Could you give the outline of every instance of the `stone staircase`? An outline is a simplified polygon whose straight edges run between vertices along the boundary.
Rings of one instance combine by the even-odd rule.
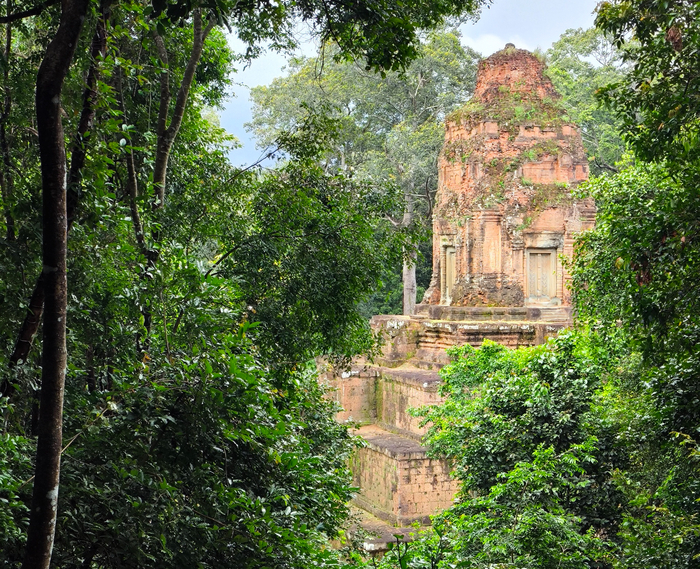
[[[429,458],[421,440],[427,429],[420,426],[420,418],[412,416],[408,410],[441,403],[439,369],[450,361],[444,350],[449,347],[468,343],[477,347],[487,338],[510,347],[527,346],[541,343],[564,327],[570,320],[570,312],[562,308],[490,308],[419,306],[416,316],[377,316],[372,319],[372,328],[383,335],[385,342],[382,355],[371,364],[359,362],[349,371],[337,376],[327,371],[320,379],[332,387],[334,396],[343,409],[336,418],[341,422],[351,421],[360,425],[356,432],[366,440],[366,446],[358,450],[351,462],[354,483],[360,490],[353,503],[374,517],[374,522],[364,524],[379,535],[366,546],[374,551],[381,551],[396,533],[409,534],[405,527],[416,522],[423,525],[430,523],[430,516],[450,506],[458,489],[458,483],[450,477],[450,466],[447,461]]]

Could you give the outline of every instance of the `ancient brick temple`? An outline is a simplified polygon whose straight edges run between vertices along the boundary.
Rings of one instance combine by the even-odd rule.
[[[329,371],[320,379],[335,388],[335,398],[343,408],[337,419],[358,422],[357,433],[368,441],[352,460],[354,483],[361,489],[353,502],[365,512],[364,525],[379,535],[365,545],[377,551],[396,539],[394,535],[412,522],[429,523],[429,516],[451,505],[459,484],[450,477],[450,463],[430,457],[420,441],[426,430],[408,409],[441,404],[439,368],[450,361],[444,349],[459,344],[481,345],[486,338],[513,348],[539,344],[571,323],[566,272],[559,256],[572,254],[573,234],[594,224],[595,208],[592,200],[576,200],[571,191],[588,176],[588,166],[579,133],[560,106],[551,81],[544,74],[545,65],[529,52],[509,46],[480,63],[476,91],[470,103],[446,120],[446,140],[440,159],[439,187],[434,214],[434,260],[432,284],[413,316],[374,316],[371,327],[385,338],[383,352],[372,365],[359,361],[342,376]]]
[[[595,210],[592,200],[575,200],[571,190],[588,176],[588,165],[578,130],[558,103],[560,97],[544,72],[546,66],[531,53],[509,45],[480,63],[474,96],[468,104],[447,119],[445,143],[439,165],[439,183],[434,215],[433,278],[423,300],[425,304],[463,306],[568,306],[569,300],[566,285],[567,275],[559,256],[572,254],[573,233],[593,226]]]

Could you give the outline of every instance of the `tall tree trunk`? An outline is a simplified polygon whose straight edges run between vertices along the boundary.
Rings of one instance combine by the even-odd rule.
[[[169,125],[167,123],[171,98],[169,83],[169,71],[161,74],[161,90],[158,123],[157,128],[157,144],[153,176],[153,182],[156,192],[156,200],[154,204],[154,210],[164,207],[167,172],[170,153],[182,123],[191,86],[202,55],[203,47],[207,37],[215,25],[214,20],[209,20],[203,29],[201,9],[195,9],[193,17],[193,40],[192,51],[189,58],[177,93],[174,110]],[[168,64],[168,55],[162,38],[156,33],[154,37],[157,50],[163,66],[167,68]]]
[[[11,95],[9,81],[10,62],[12,39],[12,22],[6,23],[5,46],[4,53],[5,67],[3,77],[4,99],[2,113],[0,116],[0,150],[2,154],[2,159],[3,165],[0,171],[0,185],[2,189],[3,204],[6,224],[6,239],[9,241],[15,241],[15,224],[10,205],[11,197],[13,192],[12,187],[13,179],[11,169],[10,155],[9,146],[7,138],[7,123],[10,115],[11,105]],[[7,0],[6,5],[6,12],[8,16],[12,9],[11,0]]]
[[[92,42],[91,51],[92,59],[86,81],[86,87],[83,94],[83,105],[76,135],[72,145],[71,160],[67,186],[67,230],[69,231],[77,214],[80,192],[81,172],[85,162],[87,137],[94,121],[96,99],[97,95],[96,87],[99,60],[106,54],[106,30],[105,26],[106,14],[112,0],[105,0],[102,5],[102,10]],[[44,308],[44,295],[45,275],[42,273],[37,277],[26,314],[19,331],[13,351],[8,361],[11,368],[27,360],[35,336],[39,328]],[[0,386],[0,396],[10,397],[14,391],[14,386],[6,379]]]
[[[41,166],[43,207],[43,235],[42,252],[44,283],[44,312],[41,395],[36,464],[30,520],[23,569],[49,569],[53,546],[57,514],[62,436],[63,400],[67,359],[66,343],[67,287],[66,263],[67,257],[67,207],[66,154],[61,116],[61,96],[63,84],[72,61],[90,0],[63,0],[59,27],[47,50],[37,75],[36,108]]]
[[[417,285],[416,280],[416,265],[417,257],[415,252],[412,251],[404,254],[402,281],[403,279],[403,315],[413,315],[415,312]],[[407,186],[404,194],[405,206],[405,210],[402,222],[403,227],[408,227],[413,222],[414,210],[413,183]]]

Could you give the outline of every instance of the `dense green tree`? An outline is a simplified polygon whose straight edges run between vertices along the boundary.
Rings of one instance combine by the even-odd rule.
[[[624,474],[622,482],[636,507],[630,511],[624,527],[625,546],[622,567],[663,566],[690,567],[697,563],[697,470],[698,388],[696,284],[698,280],[696,229],[698,213],[697,178],[698,170],[697,31],[697,4],[693,2],[632,2],[603,2],[595,23],[616,41],[630,67],[626,77],[603,90],[603,99],[622,121],[624,137],[635,153],[626,168],[615,177],[595,181],[588,186],[598,205],[597,229],[580,239],[574,270],[574,287],[581,316],[600,325],[601,334],[613,326],[625,332],[631,345],[643,355],[642,380],[631,389],[644,402],[644,434],[637,448],[635,467]],[[631,407],[630,415],[640,411]]]
[[[447,113],[464,103],[474,89],[478,54],[461,46],[458,33],[446,30],[429,34],[418,48],[417,59],[402,72],[391,72],[380,75],[368,72],[355,62],[338,61],[332,48],[323,51],[318,58],[291,59],[288,76],[274,80],[271,85],[253,88],[253,122],[249,125],[263,146],[269,145],[280,129],[292,127],[303,114],[305,107],[321,104],[332,105],[342,128],[342,135],[328,157],[333,166],[350,171],[355,177],[398,185],[404,193],[404,206],[393,214],[396,226],[406,228],[417,223],[429,228],[432,201],[437,187],[437,160],[444,138],[442,121]],[[416,256],[408,250],[402,271],[403,301],[399,303],[394,290],[389,287],[384,295],[396,298],[394,305],[381,306],[391,312],[412,313],[417,298]],[[398,279],[387,269],[385,281],[393,283]],[[420,283],[423,290],[428,284],[428,280]]]
[[[337,532],[349,493],[344,457],[352,445],[345,430],[331,422],[333,411],[303,371],[309,358],[325,353],[341,360],[368,346],[368,328],[360,324],[355,300],[371,290],[383,265],[397,260],[406,243],[403,232],[377,242],[386,213],[398,209],[392,194],[319,167],[328,123],[313,115],[294,134],[279,137],[291,160],[286,170],[265,175],[234,170],[225,160],[226,138],[201,117],[205,105],[217,105],[232,58],[215,26],[227,21],[255,54],[265,39],[277,47],[290,46],[295,16],[312,24],[321,37],[339,44],[338,56],[364,56],[370,69],[398,69],[415,55],[419,28],[436,26],[444,16],[478,7],[471,2],[404,3],[388,12],[382,3],[343,4],[303,2],[268,4],[103,2],[99,7],[85,0],[68,0],[19,10],[0,21],[17,26],[40,63],[36,93],[40,159],[27,167],[27,174],[42,171],[43,215],[37,210],[37,192],[23,194],[3,180],[3,232],[12,245],[3,251],[3,265],[12,267],[12,255],[22,256],[27,269],[9,287],[16,305],[1,316],[11,324],[25,319],[18,335],[23,357],[8,354],[3,371],[3,394],[12,395],[12,403],[3,407],[11,436],[1,443],[11,474],[3,478],[4,563],[15,567],[21,559],[31,480],[25,479],[27,442],[40,433],[25,567],[49,567],[56,525],[57,563],[63,566],[185,566],[226,563],[241,566],[322,566],[336,557],[320,545]],[[37,353],[28,349],[42,319],[41,367]],[[20,242],[17,215],[34,232]],[[58,492],[60,455],[65,463],[64,487]],[[64,393],[70,417],[62,438]],[[24,122],[9,110],[3,126]],[[249,330],[253,345],[230,335]],[[345,259],[344,264],[330,261],[331,251]],[[45,251],[42,263],[35,254],[39,242]],[[316,266],[313,280],[302,278]],[[30,387],[39,387],[40,404]],[[317,266],[317,254],[329,259]]]
[[[581,494],[581,489],[591,485],[585,468],[595,461],[597,439],[591,438],[557,454],[553,448],[542,445],[535,449],[530,460],[517,462],[511,470],[503,473],[498,482],[489,488],[488,494],[464,501],[445,514],[443,523],[449,523],[454,545],[448,556],[468,567],[487,567],[504,562],[512,567],[536,567],[544,569],[575,568],[585,569],[604,558],[605,546],[590,526],[586,532],[585,520],[573,513],[574,496]]]
[[[588,187],[598,206],[596,229],[579,237],[577,258],[573,266],[573,284],[580,318],[600,327],[603,338],[612,330],[622,330],[632,349],[639,350],[644,358],[642,380],[628,388],[639,400],[648,402],[640,411],[648,419],[635,429],[641,437],[635,444],[635,467],[624,473],[624,487],[637,507],[630,515],[625,526],[626,552],[631,567],[640,567],[650,562],[690,568],[698,552],[697,525],[694,519],[698,514],[696,445],[699,416],[698,365],[697,339],[700,328],[695,305],[697,296],[698,253],[694,236],[699,211],[696,193],[674,179],[664,165],[629,165],[617,175],[594,180]],[[675,532],[683,537],[683,547],[670,540],[654,537],[657,531],[659,536]],[[628,419],[632,424],[640,409],[630,405]]]
[[[613,109],[622,121],[624,135],[640,158],[650,161],[664,160],[692,167],[693,171],[700,155],[697,122],[700,111],[700,102],[698,98],[700,76],[698,72],[699,14],[700,6],[695,2],[687,0],[662,1],[658,0],[604,1],[599,8],[595,25],[612,36],[618,46],[624,50],[626,60],[632,68],[624,78],[604,89],[603,98]]]
[[[67,419],[66,431],[78,436],[64,460],[55,565],[73,567],[85,562],[101,567],[139,566],[178,567],[229,565],[239,567],[297,567],[322,566],[333,557],[327,545],[346,516],[351,490],[345,462],[352,447],[346,429],[333,421],[334,406],[323,402],[312,368],[290,376],[283,392],[249,352],[245,323],[235,335],[205,339],[187,357],[179,353],[171,364],[165,357],[154,358],[142,378],[126,369],[124,375],[112,379],[120,385],[110,400],[76,389],[68,398],[80,412]]]
[[[377,285],[385,266],[400,262],[402,250],[411,247],[414,239],[410,230],[394,231],[387,217],[401,205],[398,189],[357,179],[342,171],[324,168],[316,154],[334,143],[332,133],[336,131],[336,122],[311,112],[306,122],[292,137],[282,137],[278,145],[294,159],[279,169],[259,178],[246,187],[247,215],[236,223],[231,222],[222,232],[222,255],[217,261],[216,275],[238,282],[249,319],[261,321],[256,333],[258,347],[270,362],[285,362],[291,366],[321,354],[346,361],[360,350],[370,348],[372,340],[367,320],[358,309],[358,302]]]
[[[592,174],[599,174],[616,170],[615,165],[622,157],[624,150],[620,129],[621,125],[611,110],[606,108],[597,97],[599,90],[614,82],[623,80],[627,66],[623,61],[623,53],[616,48],[610,37],[597,28],[568,30],[546,51],[547,73],[562,96],[562,102],[573,122],[579,126],[591,166]]]
[[[586,335],[561,335],[545,346],[512,351],[495,343],[486,343],[478,350],[467,346],[452,350],[454,361],[441,372],[444,382],[443,393],[448,396],[445,404],[428,410],[426,418],[432,425],[426,438],[432,453],[453,459],[456,474],[462,481],[461,493],[464,499],[473,494],[482,495],[488,493],[503,475],[522,461],[531,462],[537,448],[551,448],[556,456],[597,436],[597,465],[587,468],[585,475],[595,489],[572,493],[569,508],[582,518],[587,527],[614,529],[615,517],[613,502],[616,492],[609,479],[609,465],[615,462],[613,438],[609,440],[589,412],[596,390],[608,374],[606,368],[616,357],[603,346],[597,346]]]

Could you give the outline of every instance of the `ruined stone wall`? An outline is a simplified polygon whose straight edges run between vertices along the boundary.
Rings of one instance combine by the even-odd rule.
[[[433,278],[423,303],[480,306],[568,305],[567,278],[559,256],[572,254],[573,234],[594,224],[595,209],[592,200],[574,200],[571,190],[588,176],[588,165],[579,133],[558,103],[559,97],[549,79],[543,73],[545,65],[529,52],[508,47],[481,62],[474,97],[465,107],[447,118],[444,145],[439,164],[439,186],[434,213]]]
[[[424,524],[430,524],[429,513],[436,513],[451,506],[459,485],[458,481],[450,477],[451,466],[447,461],[427,458],[425,449],[416,441],[401,438],[382,431],[367,428],[360,431],[367,443],[366,447],[358,450],[351,463],[354,484],[362,489],[362,493],[355,498],[355,503],[380,518],[392,524],[400,526],[418,522]]]

